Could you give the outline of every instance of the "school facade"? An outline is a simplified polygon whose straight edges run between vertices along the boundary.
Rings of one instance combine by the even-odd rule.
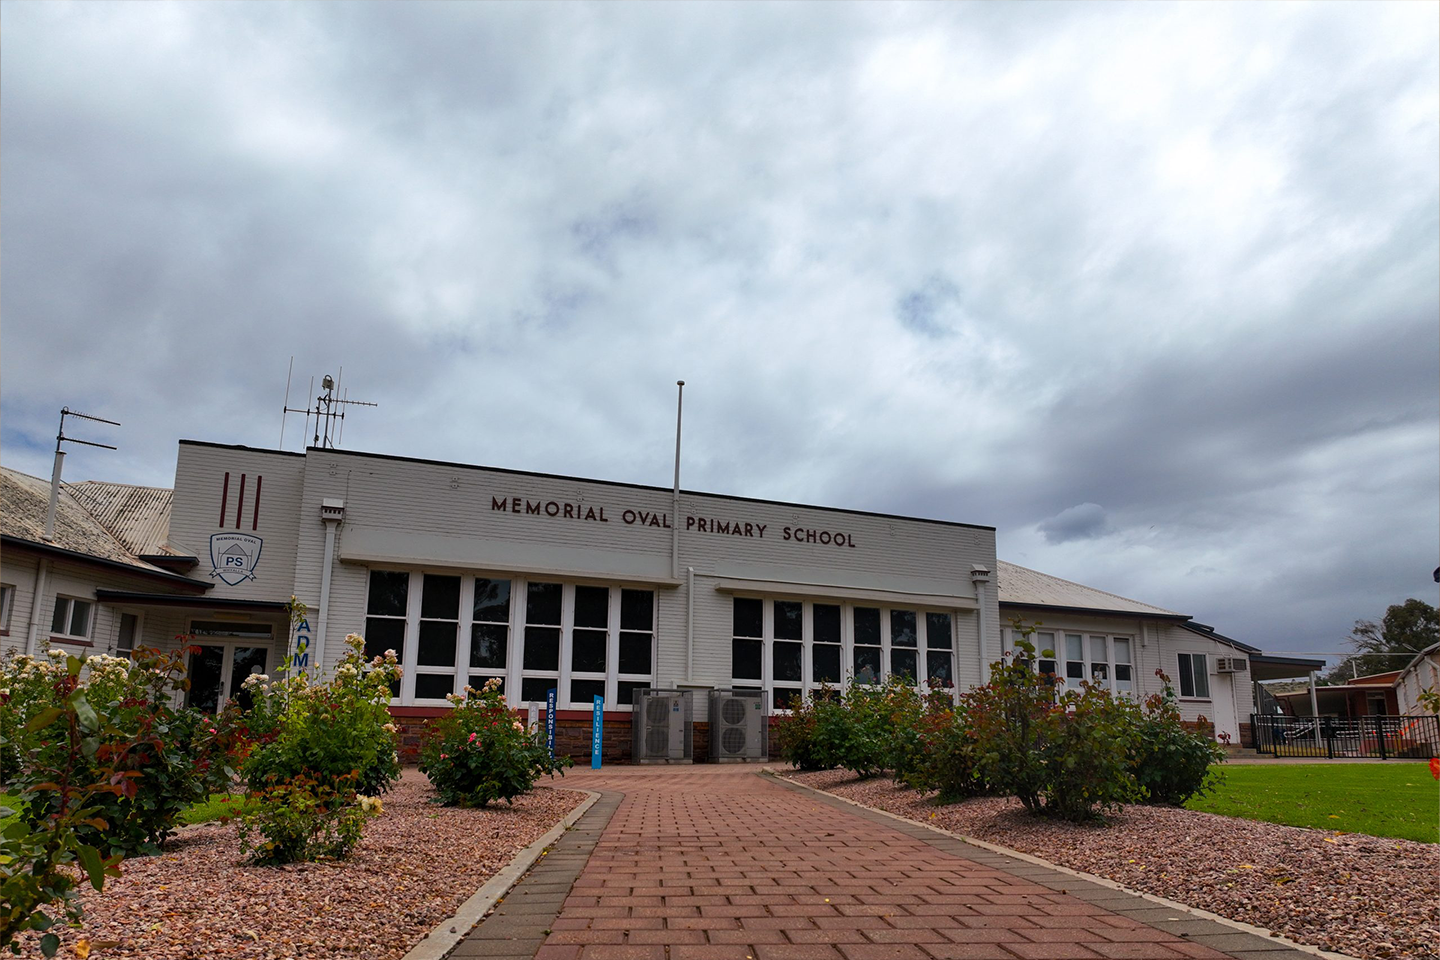
[[[349,632],[365,636],[368,653],[396,650],[405,670],[391,708],[411,750],[426,721],[448,709],[444,696],[498,677],[517,710],[557,691],[559,741],[568,753],[589,754],[592,698],[604,697],[606,759],[629,758],[631,702],[640,689],[762,691],[774,714],[821,687],[902,675],[922,689],[955,692],[986,681],[990,665],[1010,647],[1017,616],[1055,656],[1039,665],[1074,683],[1084,678],[1137,698],[1159,690],[1158,670],[1176,683],[1185,717],[1239,743],[1254,702],[1251,663],[1264,654],[1177,613],[997,560],[994,527],[805,505],[322,448],[295,453],[181,440],[173,490],[91,482],[64,486],[55,539],[44,541],[36,518],[49,484],[6,470],[1,509],[5,649],[116,652],[135,646],[193,644],[191,702],[214,710],[253,672],[275,673],[289,656],[300,669],[332,671]],[[704,711],[695,715],[695,759],[706,756]],[[292,595],[306,606],[305,620],[293,624],[286,605]]]

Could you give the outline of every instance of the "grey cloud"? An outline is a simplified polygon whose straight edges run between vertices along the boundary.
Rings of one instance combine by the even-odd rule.
[[[1087,502],[1067,508],[1056,515],[1038,524],[1038,529],[1048,543],[1062,543],[1074,540],[1092,540],[1107,533],[1108,519],[1105,510],[1098,504]]]
[[[77,453],[70,475],[167,484],[178,436],[273,445],[289,356],[295,355],[294,402],[314,375],[344,369],[352,394],[381,402],[346,422],[350,447],[624,480],[669,483],[676,378],[687,386],[684,482],[690,487],[994,524],[1007,559],[1177,609],[1263,644],[1303,649],[1425,586],[1435,561],[1440,210],[1437,12],[1433,5],[1189,8],[938,6],[720,6],[416,4],[66,6],[5,3],[0,48],[4,462],[43,475],[62,403],[122,419],[121,453]],[[1103,537],[1076,519],[1058,508],[1103,503]]]

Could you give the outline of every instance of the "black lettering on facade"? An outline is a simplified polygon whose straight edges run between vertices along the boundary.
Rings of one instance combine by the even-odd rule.
[[[492,511],[507,511],[508,503],[506,500],[492,496]]]
[[[542,511],[542,503],[537,501],[533,503],[527,500],[525,504],[525,513],[528,515],[540,515]]]

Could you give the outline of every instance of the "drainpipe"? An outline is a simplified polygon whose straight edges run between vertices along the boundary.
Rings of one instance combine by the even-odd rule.
[[[312,667],[312,675],[318,678],[323,675],[329,599],[331,584],[335,541],[337,530],[345,515],[345,503],[343,499],[323,498],[321,508],[321,518],[326,528],[324,553],[322,564],[322,579]]]
[[[1315,679],[1316,675],[1315,671],[1311,671],[1308,676],[1309,684],[1309,694],[1312,711],[1312,716],[1314,720],[1314,735],[1317,746],[1321,743],[1320,721],[1320,716],[1318,710],[1318,701],[1316,691]]]
[[[694,567],[686,567],[687,582],[686,639],[686,685],[693,684],[694,619],[694,606],[693,602],[694,582]]]
[[[48,576],[51,565],[49,559],[41,558],[38,563],[34,593],[32,599],[32,608],[27,629],[27,635],[25,652],[31,656],[36,656],[41,612],[41,605],[48,583]]]
[[[987,588],[991,571],[987,567],[978,563],[972,565],[971,578],[977,601],[977,647],[980,685],[987,683],[989,676],[989,662],[986,651],[987,644],[985,611]]]

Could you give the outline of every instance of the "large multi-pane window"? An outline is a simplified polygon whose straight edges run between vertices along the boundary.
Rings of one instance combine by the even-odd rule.
[[[1068,690],[1078,689],[1084,681],[1120,693],[1132,693],[1134,685],[1131,638],[1096,634],[1038,632],[1032,637],[1038,652],[1051,648],[1059,658],[1060,663],[1041,657],[1038,667],[1043,674],[1055,674],[1058,669]]]
[[[575,586],[574,591],[574,605],[569,690],[569,700],[575,704],[593,703],[594,696],[606,697],[606,671],[610,616],[610,589],[597,586]]]
[[[815,603],[812,607],[811,680],[813,685],[840,685],[843,680],[841,669],[842,653],[841,609],[839,605]]]
[[[852,609],[853,627],[853,676],[855,682],[863,684],[879,683],[883,677],[883,647],[881,629],[881,611],[877,608],[857,607]]]
[[[607,709],[629,709],[636,689],[654,686],[655,595],[653,590],[455,575],[375,570],[370,575],[366,623],[366,655],[375,656],[394,649],[404,669],[405,682],[393,689],[400,702],[436,703],[467,685],[478,688],[498,678],[512,706],[546,700],[548,691],[555,688],[561,709],[589,707],[595,696],[605,697]]]
[[[427,574],[422,577],[418,638],[413,675],[413,697],[418,700],[442,700],[449,694],[456,692],[457,653],[460,607],[460,576]]]
[[[736,597],[733,602],[732,619],[732,676],[736,689],[760,689],[764,679],[763,665],[764,655],[764,601],[757,598]]]
[[[511,611],[511,581],[503,579],[490,579],[477,577],[474,581],[468,680],[468,685],[478,689],[494,678],[500,678],[502,685],[507,672]]]
[[[926,632],[926,671],[925,678],[931,688],[949,688],[954,686],[952,625],[951,614],[930,612],[925,614]]]
[[[403,665],[406,661],[407,614],[410,576],[407,572],[374,570],[370,574],[365,631],[365,657],[370,658],[382,656],[388,651],[393,651]],[[392,695],[400,697],[399,680],[391,683]]]
[[[849,682],[875,684],[890,676],[903,677],[907,683],[932,689],[954,688],[954,618],[950,612],[921,611],[795,600],[734,597],[732,611],[732,682],[737,689],[766,689],[772,694],[772,706],[779,711],[794,708],[806,695]]]
[[[655,625],[655,592],[650,590],[622,589],[620,593],[620,630],[618,640],[618,650],[616,704],[622,706],[633,706],[635,690],[653,686]]]
[[[562,630],[563,586],[558,583],[531,582],[527,584],[523,641],[521,690],[520,700],[525,701],[545,701],[549,689],[559,687],[560,643]]]
[[[918,683],[919,673],[917,662],[917,627],[915,610],[890,610],[890,671],[892,675],[905,678],[912,684]]]
[[[1133,692],[1133,669],[1131,661],[1131,644],[1129,638],[1114,638],[1113,643],[1113,650],[1115,674],[1115,688],[1117,692],[1128,693]]]
[[[789,709],[803,697],[803,665],[804,657],[803,614],[804,604],[799,601],[778,601],[773,602],[774,614],[774,640],[771,646],[772,656],[772,706],[777,709]]]

